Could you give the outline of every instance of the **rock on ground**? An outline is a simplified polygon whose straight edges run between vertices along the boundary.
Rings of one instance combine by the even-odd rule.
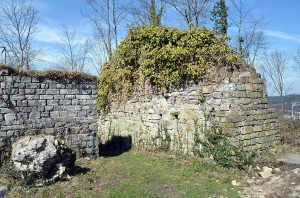
[[[0,186],[0,198],[4,197],[8,190],[7,186]]]
[[[276,160],[279,162],[283,162],[287,164],[295,166],[300,167],[300,154],[292,153],[287,153]]]
[[[35,179],[44,181],[49,182],[59,179],[65,179],[75,166],[75,161],[76,159],[74,153],[59,142],[59,140],[53,136],[49,135],[42,135],[38,136],[27,136],[23,137],[15,142],[12,146],[12,160],[17,171],[22,172],[28,173]]]

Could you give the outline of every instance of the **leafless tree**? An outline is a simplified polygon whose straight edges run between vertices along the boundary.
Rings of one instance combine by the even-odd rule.
[[[248,64],[254,65],[260,54],[264,53],[268,44],[266,38],[262,29],[264,22],[264,18],[257,18],[253,17],[252,12],[254,8],[246,9],[246,7],[243,0],[231,0],[232,6],[232,12],[229,18],[232,24],[232,27],[237,29],[237,35],[233,37],[234,45],[240,55],[245,59]]]
[[[183,16],[183,18],[186,23],[188,27],[195,27],[197,28],[205,24],[206,20],[209,19],[209,12],[210,4],[214,1],[208,0],[164,0],[167,4],[171,5],[182,18]]]
[[[121,0],[85,0],[87,4],[90,8],[91,12],[84,13],[85,16],[90,19],[93,29],[94,29],[95,39],[100,39],[100,42],[103,43],[106,52],[109,58],[111,57],[118,44],[118,31],[120,23],[124,18],[124,13],[122,7]]]
[[[0,5],[0,39],[1,45],[6,47],[8,50],[8,58],[7,62],[13,66],[20,67],[27,69],[32,68],[33,62],[37,57],[40,51],[39,49],[34,46],[32,39],[33,35],[38,31],[37,27],[38,21],[38,11],[30,3],[25,0],[11,0],[7,3],[1,2]]]
[[[299,48],[296,53],[294,57],[294,62],[295,60],[296,65],[295,69],[298,71],[300,71],[300,48]]]
[[[101,43],[101,39],[94,39],[90,42],[93,43],[90,45],[89,58],[91,65],[93,66],[97,73],[99,75],[102,68],[107,61],[108,58],[107,55],[105,48],[102,42]]]
[[[62,38],[62,43],[58,45],[58,51],[60,52],[60,56],[58,59],[58,66],[56,67],[78,71],[84,71],[85,67],[88,62],[89,58],[90,42],[86,39],[85,41],[79,40],[76,36],[76,30],[71,31],[66,27],[68,26],[63,26],[64,31],[63,32],[64,34]]]
[[[135,26],[149,26],[151,23],[151,16],[154,15],[154,17],[159,16],[159,22],[164,8],[164,4],[165,4],[163,0],[132,0],[130,4],[130,5],[125,7],[126,12],[128,13],[130,17],[126,17],[129,22],[129,23]],[[151,7],[154,6],[154,8]]]
[[[287,90],[284,81],[286,77],[286,73],[288,62],[289,62],[288,55],[283,52],[279,51],[274,51],[269,54],[265,54],[261,64],[260,68],[263,74],[271,87],[278,93],[281,98],[282,114],[284,111],[284,94],[285,96]]]

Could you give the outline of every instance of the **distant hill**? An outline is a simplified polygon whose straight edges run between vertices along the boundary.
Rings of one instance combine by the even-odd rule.
[[[292,95],[288,95],[284,96],[284,102],[287,103],[300,102],[300,94],[290,94]],[[274,105],[279,104],[281,103],[281,99],[280,96],[269,96],[268,99],[269,103],[271,106]]]
[[[299,120],[300,118],[300,94],[292,94],[284,97],[284,117],[288,118],[297,119]],[[281,112],[281,100],[280,96],[269,96],[268,99],[269,103],[271,108],[274,108],[278,110],[278,112]]]

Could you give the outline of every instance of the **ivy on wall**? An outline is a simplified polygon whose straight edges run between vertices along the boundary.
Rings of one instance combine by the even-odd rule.
[[[168,91],[172,87],[176,88],[184,86],[189,81],[199,82],[208,76],[207,70],[212,66],[226,65],[238,60],[238,55],[232,52],[228,45],[226,39],[219,39],[215,36],[214,32],[203,27],[189,30],[181,30],[174,28],[158,26],[160,27],[141,27],[131,29],[128,35],[121,43],[116,51],[116,53],[104,67],[100,75],[98,83],[98,106],[100,112],[108,112],[111,103],[125,101],[131,97],[134,90],[140,86],[144,85],[145,82],[151,85],[152,89],[157,92]]]

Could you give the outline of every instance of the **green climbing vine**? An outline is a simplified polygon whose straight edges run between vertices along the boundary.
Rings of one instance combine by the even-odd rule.
[[[158,26],[160,27],[144,27],[134,28],[130,30],[128,35],[120,44],[115,54],[108,63],[106,63],[101,72],[98,82],[98,103],[99,111],[103,112],[107,112],[111,103],[125,101],[130,98],[135,88],[143,86],[145,82],[150,84],[155,92],[166,91],[174,87],[176,88],[185,86],[187,82],[194,81],[196,82],[207,77],[207,70],[213,65],[219,65],[220,62],[224,65],[231,63],[238,59],[238,55],[233,53],[227,44],[226,40],[216,38],[213,31],[209,30],[204,27],[187,30],[181,30],[174,28]]]

